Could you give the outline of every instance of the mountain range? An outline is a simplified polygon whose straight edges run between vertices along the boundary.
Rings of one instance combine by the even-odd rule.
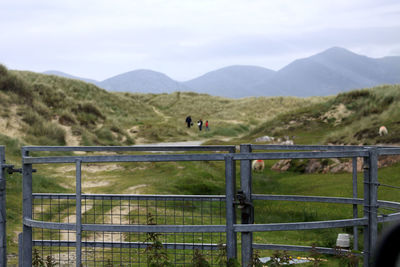
[[[176,91],[190,91],[218,96],[236,98],[255,96],[296,96],[301,97],[334,95],[338,93],[355,89],[372,87],[383,84],[400,84],[400,56],[377,58],[372,58],[354,53],[346,49],[338,47],[333,47],[322,52],[306,58],[296,60],[281,69],[276,71],[261,67],[241,65],[230,66],[215,70],[188,81],[180,82],[174,80],[162,73],[149,70],[136,70],[121,74],[102,81],[95,81],[90,79],[77,77],[57,71],[48,71],[44,73],[82,80],[93,83],[102,88],[111,91],[150,93],[170,93]]]

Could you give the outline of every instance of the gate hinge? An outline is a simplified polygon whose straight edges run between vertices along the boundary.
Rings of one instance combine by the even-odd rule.
[[[22,168],[14,168],[14,165],[8,164],[1,164],[2,168],[6,170],[8,174],[12,174],[18,172],[16,173],[21,173],[22,175]],[[36,172],[36,169],[32,169],[32,172]]]
[[[8,164],[4,164],[2,165],[3,169],[5,169],[9,175],[10,174],[11,174],[15,172],[22,173],[22,169],[20,168],[21,169],[16,169],[15,170],[14,165]]]

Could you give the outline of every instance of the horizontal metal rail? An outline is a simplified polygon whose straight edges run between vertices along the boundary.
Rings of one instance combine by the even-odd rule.
[[[335,203],[340,204],[355,204],[362,205],[363,203],[363,199],[344,198],[340,197],[331,197],[313,196],[281,195],[268,195],[256,194],[252,194],[252,199],[255,200],[264,200],[285,201],[289,201],[310,202]],[[400,203],[398,203],[398,207],[400,208]]]
[[[162,162],[185,161],[224,161],[227,154],[181,154],[167,155],[118,155],[96,156],[63,156],[41,157],[23,157],[23,164],[36,164],[59,163],[75,163],[76,161],[80,161],[83,163],[95,163],[118,162]]]
[[[378,222],[387,222],[400,220],[400,211],[399,213],[395,213],[382,215],[378,216]]]
[[[361,146],[345,146],[323,145],[251,145],[251,149],[254,151],[255,150],[280,150],[305,151],[309,150],[322,151],[341,151],[356,150],[360,150],[367,149],[367,147]]]
[[[368,151],[360,150],[355,150],[353,151],[336,151],[312,152],[308,151],[292,152],[279,152],[257,153],[237,153],[232,156],[234,160],[252,160],[263,159],[267,160],[276,159],[307,159],[330,158],[344,158],[363,157],[369,155]]]
[[[82,231],[90,231],[113,232],[136,232],[159,233],[218,233],[226,231],[226,225],[126,225],[104,224],[82,224]],[[76,223],[64,223],[46,222],[24,218],[24,225],[36,228],[62,230],[76,230]]]
[[[23,164],[35,164],[58,163],[74,163],[79,160],[83,163],[120,162],[160,162],[183,161],[223,161],[228,155],[232,156],[233,160],[280,159],[298,159],[321,158],[342,158],[363,157],[369,155],[368,151],[363,151],[322,152],[281,152],[259,153],[248,153],[228,154],[224,153],[220,154],[197,154],[153,155],[123,155],[101,156],[64,156],[42,157],[23,157]]]
[[[173,233],[186,233],[207,232],[211,233],[216,232],[226,232],[226,225],[123,225],[101,224],[82,224],[82,231],[92,231],[115,232],[150,232]],[[350,226],[354,226],[367,225],[368,221],[366,218],[361,218],[357,219],[332,220],[328,221],[305,222],[285,223],[261,224],[234,224],[233,227],[235,232],[254,232],[277,231],[283,231],[304,230],[328,228],[336,228]],[[24,218],[24,225],[37,228],[67,230],[76,230],[76,224],[68,223],[62,223],[46,222]]]
[[[378,148],[378,155],[398,155],[400,154],[400,150],[397,146],[397,148]]]
[[[317,229],[330,228],[337,228],[351,226],[359,226],[368,224],[368,220],[365,218],[360,218],[358,219],[331,220],[327,221],[304,222],[286,223],[260,224],[235,224],[234,228],[236,232],[255,232],[278,231],[282,231],[305,230]]]
[[[82,241],[82,246],[85,247],[115,248],[144,248],[154,244],[149,242],[113,242],[91,241]],[[167,249],[173,249],[186,250],[184,249],[192,250],[196,249],[209,250],[219,250],[222,244],[197,243],[162,243],[163,247]],[[76,241],[54,240],[33,240],[33,246],[47,246],[52,247],[56,246],[65,247],[76,247]]]
[[[205,201],[225,201],[226,195],[144,195],[113,194],[82,194],[82,199],[91,200],[149,200],[172,201],[185,201],[189,200],[200,201],[204,200]],[[34,193],[32,195],[34,199],[76,199],[76,194],[66,194],[44,193]]]
[[[145,151],[226,151],[230,152],[235,151],[235,146],[220,146],[216,145],[204,146],[164,146],[146,145],[144,146],[82,146],[76,147],[54,146],[24,146],[22,149],[25,151],[60,152],[71,152],[75,151],[96,152],[122,152]]]
[[[266,250],[281,250],[288,251],[309,252],[314,251],[316,252],[326,254],[337,254],[338,252],[347,253],[351,252],[353,254],[358,255],[362,255],[362,253],[355,253],[345,249],[340,249],[340,250],[332,248],[320,247],[303,246],[291,245],[271,244],[254,244],[252,245],[253,249]]]

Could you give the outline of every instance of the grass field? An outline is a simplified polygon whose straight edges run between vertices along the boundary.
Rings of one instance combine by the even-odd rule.
[[[258,97],[238,99],[229,99],[187,92],[177,92],[170,94],[145,94],[111,93],[84,82],[29,72],[10,71],[0,65],[0,130],[0,144],[6,146],[7,162],[16,166],[21,165],[20,146],[28,145],[127,145],[157,142],[201,140],[208,144],[229,144],[254,143],[256,138],[265,135],[281,138],[288,136],[297,144],[398,144],[400,127],[400,85],[382,86],[371,89],[359,90],[324,98]],[[224,167],[223,162],[203,162],[91,164],[83,167],[83,189],[85,193],[164,194],[225,194]],[[278,172],[270,170],[275,161],[267,161],[264,172],[254,174],[254,193],[337,196],[352,197],[351,174],[347,173],[307,174],[294,171]],[[352,207],[330,204],[316,204],[288,202],[256,201],[256,223],[307,221],[348,218],[352,217]],[[338,232],[351,233],[351,229],[256,233],[254,240],[259,243],[282,243],[303,245],[334,246]],[[39,165],[34,176],[34,192],[47,192],[74,193],[74,166],[60,165]],[[7,235],[10,254],[17,255],[17,235],[21,230],[22,185],[20,174],[7,175]],[[379,182],[399,186],[400,164],[379,169]],[[211,131],[199,132],[197,128],[186,129],[184,120],[188,114],[195,120],[209,120]],[[399,201],[399,194],[395,188],[379,187],[379,199]],[[342,260],[332,257],[324,257],[329,260],[321,266],[340,266]],[[94,205],[87,210],[88,221],[101,220],[94,215]],[[385,125],[389,130],[388,136],[378,136],[379,125]],[[74,209],[70,203],[57,208],[66,212]],[[357,188],[361,198],[363,193],[361,177]],[[273,252],[260,252],[260,256],[271,256]]]

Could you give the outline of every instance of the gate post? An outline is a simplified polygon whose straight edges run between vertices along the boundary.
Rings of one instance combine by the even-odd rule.
[[[24,157],[29,156],[29,152],[24,147],[22,150],[22,157],[23,179],[22,191],[23,195],[23,237],[22,244],[23,248],[22,265],[25,266],[31,266],[32,260],[32,227],[25,225],[24,220],[27,219],[32,219],[32,164],[24,164]]]
[[[358,192],[357,173],[357,157],[353,157],[352,160],[352,165],[353,185],[353,199],[359,198],[358,197]],[[353,246],[354,250],[358,251],[358,228],[359,227],[355,226],[353,228]],[[358,206],[357,204],[353,204],[353,219],[358,218]]]
[[[364,158],[364,218],[368,218],[368,225],[364,227],[364,267],[372,266],[373,262],[372,256],[376,246],[377,238],[377,228],[378,224],[377,211],[378,206],[377,203],[378,170],[378,153],[376,148],[368,148],[369,156]]]
[[[234,170],[235,161],[233,159],[232,155],[226,155],[225,158],[225,171],[226,193],[226,239],[227,259],[229,262],[229,259],[235,259],[237,256],[237,245],[236,234],[234,230],[234,225],[236,222],[235,206],[234,205],[235,196],[236,182]]]
[[[76,266],[79,267],[81,266],[81,260],[82,252],[81,248],[82,242],[81,244],[82,238],[82,214],[81,203],[82,205],[81,198],[81,160],[77,160],[76,163]]]
[[[252,179],[251,160],[240,160],[240,183],[243,194],[246,202],[252,204],[252,196],[251,198],[252,190]],[[250,263],[251,265],[253,252],[252,246],[253,240],[253,232],[241,232],[241,244],[242,266],[249,266]],[[253,224],[253,214],[251,206],[247,205],[241,209],[241,224]],[[251,144],[241,144],[240,147],[240,153],[252,153]]]
[[[6,223],[6,182],[5,171],[3,167],[3,164],[5,164],[5,148],[4,146],[0,146],[0,266],[7,266],[7,252],[6,248],[7,246]]]
[[[378,151],[376,147],[375,148],[371,148],[370,153],[370,211],[369,215],[370,233],[370,239],[369,237],[371,251],[369,259],[370,264],[372,267],[373,261],[374,253],[376,249],[376,246],[378,238],[378,192]]]

